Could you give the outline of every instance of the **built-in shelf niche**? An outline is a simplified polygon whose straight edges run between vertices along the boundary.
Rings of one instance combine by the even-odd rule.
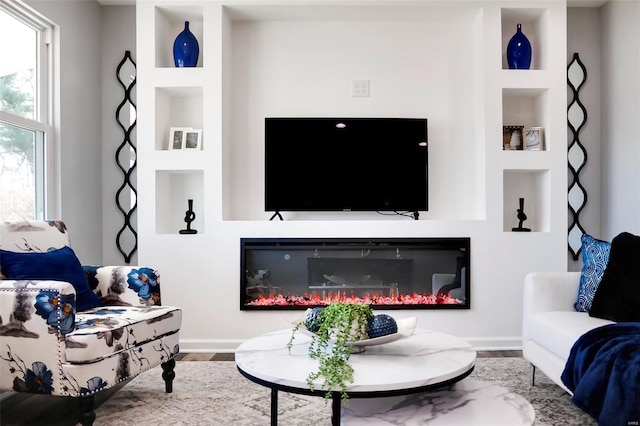
[[[502,120],[503,126],[516,126],[520,125],[524,126],[524,130],[530,127],[542,127],[544,135],[544,150],[549,150],[552,141],[545,129],[549,129],[549,93],[548,89],[514,88],[506,88],[502,90]]]
[[[548,28],[547,9],[541,8],[501,8],[501,15],[502,55],[502,69],[509,69],[506,56],[507,45],[517,30],[517,24],[521,24],[522,31],[532,45],[532,60],[530,70],[543,70],[548,68]],[[525,70],[511,70],[514,72],[522,72]]]
[[[155,89],[155,129],[155,150],[167,150],[169,145],[170,132],[170,128],[175,127],[189,127],[199,129],[203,129],[203,91],[201,87],[160,87]],[[202,147],[205,147],[205,135],[203,131]]]
[[[156,234],[178,234],[181,229],[186,229],[185,215],[188,208],[188,200],[193,199],[193,210],[196,216],[190,227],[200,234],[204,233],[204,174],[202,170],[156,170]]]
[[[159,6],[155,8],[155,68],[174,67],[173,50],[173,44],[176,38],[184,29],[185,21],[189,21],[189,29],[194,35],[198,41],[199,47],[199,57],[197,67],[202,67],[203,63],[205,47],[203,36],[203,10],[202,6]]]
[[[550,199],[550,170],[503,170],[503,231],[510,232],[518,225],[517,211],[519,207],[519,198],[524,198],[524,211],[527,217],[522,227],[530,228],[532,232],[550,232],[550,216],[551,212]]]

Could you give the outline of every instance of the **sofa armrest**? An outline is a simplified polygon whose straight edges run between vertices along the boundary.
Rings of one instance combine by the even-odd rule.
[[[580,276],[580,272],[535,272],[529,274],[525,277],[524,292],[524,302],[525,312],[528,311],[529,315],[539,312],[550,311],[574,311],[574,305],[577,299]]]
[[[580,276],[580,272],[535,272],[527,274],[524,282],[523,305],[523,340],[526,342],[528,338],[528,318],[535,314],[540,312],[561,311],[575,311],[574,305],[577,299]]]
[[[22,377],[32,365],[24,365],[25,354],[38,354],[38,361],[44,363],[49,370],[56,372],[64,354],[64,335],[75,329],[75,289],[70,283],[59,281],[15,280],[1,280],[0,285],[0,366],[0,389],[9,390],[21,383]],[[13,382],[15,374],[19,382]]]
[[[160,293],[160,281],[158,271],[152,268],[141,266],[83,266],[89,285],[105,305],[148,306],[161,304]]]

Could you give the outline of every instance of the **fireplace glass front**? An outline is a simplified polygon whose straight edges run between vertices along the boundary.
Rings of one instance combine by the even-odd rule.
[[[242,238],[241,243],[241,261],[240,310],[274,310],[305,309],[316,306],[322,306],[338,301],[369,304],[380,309],[470,309],[470,238],[419,238],[387,239],[343,238],[336,239],[319,238]]]

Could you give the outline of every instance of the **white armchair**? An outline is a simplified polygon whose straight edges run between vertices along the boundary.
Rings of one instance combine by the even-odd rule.
[[[0,269],[4,276],[0,282],[0,390],[35,393],[78,398],[81,424],[90,426],[95,419],[94,403],[96,394],[158,365],[162,365],[166,393],[171,393],[174,375],[175,357],[179,351],[180,308],[161,305],[159,277],[155,269],[133,266],[82,267],[70,248],[69,234],[64,223],[59,221],[0,222]],[[57,274],[66,277],[77,273],[77,266],[86,278],[84,284],[91,290],[85,294],[77,283],[58,279]],[[55,275],[49,280],[38,270],[43,263],[54,265]],[[88,304],[88,309],[75,309]]]

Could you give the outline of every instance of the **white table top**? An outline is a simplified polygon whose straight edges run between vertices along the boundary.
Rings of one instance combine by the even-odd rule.
[[[467,342],[453,336],[440,332],[417,328],[413,334],[395,341],[376,346],[367,346],[365,352],[351,355],[349,362],[354,369],[354,382],[347,386],[347,392],[372,392],[399,391],[438,384],[458,377],[470,371],[475,364],[476,353]],[[291,328],[261,335],[250,339],[239,346],[235,353],[236,364],[244,372],[251,376],[277,385],[303,389],[309,389],[306,380],[309,373],[317,371],[319,361],[311,359],[308,355],[308,347],[312,338],[297,331],[290,354],[286,346],[292,334]],[[322,385],[325,378],[320,377],[314,383],[316,390],[327,391]]]

